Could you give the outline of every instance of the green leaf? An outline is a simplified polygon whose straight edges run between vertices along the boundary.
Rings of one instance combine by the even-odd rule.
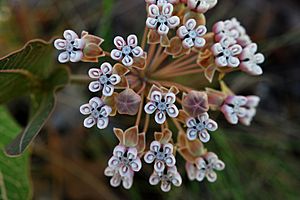
[[[29,178],[30,174],[29,173],[29,154],[30,153],[26,152],[21,156],[17,158],[12,158],[6,157],[2,150],[0,153],[0,199],[8,200],[30,199],[31,195],[31,186]],[[0,141],[0,146],[1,150],[11,139],[13,139],[20,130],[20,127],[16,124],[12,118],[4,108],[0,106],[0,136],[1,134]]]
[[[68,83],[68,70],[65,68],[58,68],[50,78],[46,80],[45,85],[43,83],[44,89],[32,95],[32,106],[33,114],[28,124],[24,130],[5,148],[6,154],[12,156],[17,156],[21,154],[28,146],[36,136],[44,125],[51,114],[54,108],[56,100],[55,97],[55,91],[63,86]]]
[[[41,40],[32,40],[26,44],[23,48],[8,55],[1,59],[0,60],[0,104],[8,101],[16,97],[24,95],[36,90],[41,86],[41,82],[49,77],[51,73],[54,69],[51,61],[53,57],[54,48],[53,47],[52,42],[48,42]]]

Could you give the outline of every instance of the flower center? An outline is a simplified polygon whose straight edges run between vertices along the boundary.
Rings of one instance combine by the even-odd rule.
[[[160,102],[160,104],[159,102],[157,106],[158,110],[163,111],[165,111],[167,108],[167,104],[164,102]]]
[[[156,154],[156,158],[159,160],[164,160],[165,156],[163,152],[159,152]]]
[[[131,47],[129,46],[124,46],[122,49],[122,53],[125,55],[129,55],[131,52]]]
[[[167,18],[163,15],[161,15],[157,17],[158,22],[161,24],[165,24],[167,22]]]
[[[231,56],[231,51],[229,49],[225,49],[223,52],[223,54],[227,57]]]
[[[72,52],[74,48],[74,44],[73,46],[72,42],[67,42],[66,49],[67,52]]]
[[[100,113],[97,109],[93,109],[91,115],[95,118],[99,118],[100,114]]]
[[[198,36],[197,35],[196,31],[193,30],[189,32],[189,36],[194,39]]]
[[[125,165],[129,165],[130,160],[126,157],[123,156],[121,159],[121,162]]]
[[[107,84],[109,82],[109,78],[105,75],[102,75],[99,79],[100,83],[103,85]]]
[[[203,123],[198,123],[200,124],[197,124],[196,128],[198,131],[202,131],[205,127]]]

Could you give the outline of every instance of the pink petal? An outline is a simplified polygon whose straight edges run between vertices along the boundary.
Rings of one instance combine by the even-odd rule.
[[[78,38],[78,36],[74,31],[70,30],[66,30],[66,32],[65,30],[63,34],[64,38],[68,41],[73,41]]]

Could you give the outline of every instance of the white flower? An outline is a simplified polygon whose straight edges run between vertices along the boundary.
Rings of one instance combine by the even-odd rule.
[[[235,28],[234,30],[234,25],[232,21],[231,20],[227,20],[225,21],[220,21],[214,24],[213,29],[213,31],[215,35],[215,40],[218,42],[222,40],[222,39],[226,37],[229,40],[230,44],[234,44],[238,42],[235,40],[239,37],[239,33]]]
[[[104,96],[110,96],[113,94],[114,90],[114,86],[121,82],[121,77],[117,74],[113,74],[111,64],[110,64],[106,62],[101,65],[100,69],[96,68],[94,68],[90,69],[88,73],[90,77],[97,80],[90,83],[89,86],[89,90],[92,92],[97,92],[101,90]]]
[[[161,8],[154,4],[151,4],[148,8],[148,12],[149,16],[146,21],[146,24],[148,28],[155,29],[157,30],[158,34],[163,35],[167,35],[169,31],[169,29],[172,29],[178,26],[180,22],[180,20],[178,16],[172,16],[173,10],[173,5],[169,3],[165,4],[161,7]]]
[[[140,46],[138,46],[138,41],[137,36],[132,34],[127,37],[127,44],[126,42],[122,37],[118,36],[114,38],[114,43],[117,48],[118,49],[113,49],[111,52],[111,58],[118,61],[122,61],[123,64],[128,67],[132,65],[133,65],[134,61],[133,58],[136,57],[138,57],[137,58],[142,56],[144,52]]]
[[[200,48],[204,46],[206,42],[204,38],[202,37],[206,34],[207,30],[205,26],[203,25],[199,25],[197,28],[197,23],[195,19],[189,19],[184,26],[179,27],[178,31],[177,29],[177,34],[183,41],[182,43],[184,48],[191,48],[195,46],[196,48]]]
[[[170,118],[175,118],[178,116],[179,112],[177,108],[174,104],[176,100],[176,97],[174,93],[170,92],[163,94],[161,92],[157,91],[153,91],[150,96],[151,100],[145,105],[144,109],[147,114],[153,114],[156,110],[155,117],[155,121],[159,124],[163,124],[166,120],[166,112]]]
[[[111,183],[112,186],[116,187],[120,185],[120,184],[122,180],[123,186],[124,188],[128,189],[132,186],[134,173],[140,171],[142,164],[140,159],[138,156],[137,148],[131,147],[128,148],[122,145],[119,145],[114,148],[113,155],[108,162],[108,166],[105,171],[105,175],[108,176],[112,176]]]
[[[165,168],[165,165],[169,166],[167,167],[171,167],[175,166],[176,161],[174,156],[173,153],[173,145],[169,143],[167,144],[161,144],[161,143],[157,141],[153,141],[150,146],[150,151],[147,152],[144,156],[144,158],[145,162],[150,164],[151,163],[155,162],[154,166],[154,170],[157,172],[163,172]]]
[[[242,52],[240,56],[241,63],[240,64],[240,69],[243,71],[252,75],[261,75],[263,72],[259,64],[261,64],[264,62],[264,58],[263,54],[259,53],[257,53],[257,44],[255,43],[251,43],[251,44],[245,47]]]
[[[260,101],[260,98],[257,96],[247,96],[246,99],[247,97],[247,102],[245,106],[246,108],[246,115],[238,120],[240,121],[240,122],[245,125],[248,126],[252,123],[251,122],[256,114],[256,108],[258,105]]]
[[[182,179],[180,175],[177,170],[176,166],[172,167],[167,169],[167,173],[165,174],[162,172],[158,172],[154,171],[152,175],[150,177],[149,181],[151,185],[155,185],[159,184],[160,181],[161,183],[161,190],[165,192],[169,192],[171,190],[171,186],[172,184],[175,186],[179,187],[182,183]]]
[[[89,115],[84,121],[84,125],[86,128],[90,128],[96,124],[99,129],[103,129],[107,127],[109,122],[109,121],[108,117],[112,110],[111,107],[108,106],[104,104],[104,103],[101,99],[97,97],[93,97],[89,102],[88,104],[85,104],[80,107],[80,112],[84,115]]]
[[[218,66],[223,67],[238,67],[240,63],[238,56],[242,52],[242,48],[240,45],[236,44],[231,45],[230,39],[228,37],[224,37],[219,43],[215,43],[211,48],[212,51],[215,57],[215,62]]]
[[[204,13],[208,11],[208,10],[212,8],[217,4],[217,0],[187,0],[187,4],[189,8],[195,10],[200,13]]]
[[[146,3],[151,4],[156,4],[156,5],[161,7],[162,6],[167,3],[176,4],[180,2],[180,0],[145,0]]]
[[[192,118],[192,117],[188,119],[187,120],[186,124],[188,128],[187,131],[187,138],[190,140],[195,140],[197,137],[197,135],[202,142],[207,142],[210,140],[210,136],[208,132],[209,131],[213,131],[217,130],[218,126],[216,122],[209,118],[209,117],[208,113],[203,113],[198,116],[198,119]]]
[[[200,182],[204,180],[205,176],[209,182],[215,182],[217,179],[217,175],[215,171],[214,170],[220,171],[224,169],[225,165],[222,161],[218,159],[217,155],[211,152],[207,153],[203,158],[201,157],[197,158],[195,162],[196,163],[191,163],[187,162],[186,165],[186,169],[188,177],[191,181],[196,180]]]
[[[77,34],[74,31],[70,30],[66,30],[63,35],[65,39],[66,40],[60,39],[55,40],[54,45],[56,49],[64,51],[59,55],[58,60],[59,62],[64,63],[69,62],[67,61],[75,62],[79,62],[83,56],[83,52],[82,49],[83,49],[85,45],[85,41],[83,39],[79,39]]]
[[[230,96],[228,97],[227,97],[224,104],[221,108],[221,110],[223,113],[228,122],[232,124],[237,124],[239,120],[240,119],[245,117],[246,115],[247,109],[246,111],[247,98],[243,96]]]

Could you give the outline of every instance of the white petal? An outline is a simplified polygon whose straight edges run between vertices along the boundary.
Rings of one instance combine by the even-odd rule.
[[[101,71],[97,68],[91,68],[88,72],[89,77],[92,78],[96,79],[100,78],[101,74],[102,75]]]
[[[150,145],[150,150],[154,152],[158,152],[160,150],[161,146],[161,144],[157,141],[153,141]]]
[[[218,66],[222,67],[226,67],[228,64],[227,60],[225,56],[219,56],[221,57],[217,57],[215,60],[215,62]]]
[[[109,81],[112,85],[116,85],[121,82],[121,77],[117,74],[113,74],[109,77]]]
[[[170,183],[167,181],[162,181],[161,184],[161,190],[164,192],[169,192],[171,189],[171,183]]]
[[[96,120],[94,118],[90,116],[91,117],[87,117],[84,121],[84,125],[86,128],[90,128],[96,124]]]
[[[113,49],[111,52],[111,58],[115,60],[121,60],[123,57],[123,55],[121,51],[116,49]]]
[[[188,48],[186,49],[191,48],[194,46],[194,40],[193,42],[192,38],[185,38],[182,43],[184,48]]]
[[[108,96],[106,97],[111,96],[112,96],[112,95],[114,91],[114,86],[110,85],[104,85],[103,88],[102,92],[104,96]]]
[[[166,116],[164,112],[161,112],[157,111],[155,115],[155,121],[159,124],[163,124],[166,120]]]
[[[242,53],[242,47],[240,45],[236,44],[234,46],[233,44],[230,48],[229,46],[229,49],[232,53],[232,55],[238,55]]]
[[[105,74],[111,74],[112,70],[112,67],[110,63],[106,62],[102,64],[100,68],[102,73]]]
[[[200,37],[196,37],[195,40],[195,47],[200,48],[204,46],[206,44],[206,40],[205,39]]]
[[[171,155],[165,158],[165,162],[168,167],[172,167],[176,164],[176,160],[174,156],[175,155]]]
[[[69,61],[70,60],[70,56],[68,52],[66,51],[61,53],[60,53],[58,57],[58,61],[61,63],[65,63]]]
[[[67,44],[66,40],[58,39],[56,39],[54,43],[55,48],[58,50],[65,50],[66,48],[66,44]]]
[[[137,46],[138,44],[138,40],[136,35],[132,34],[133,35],[129,35],[127,38],[127,45],[131,46],[133,48]]]
[[[207,112],[203,113],[198,116],[198,118],[201,123],[206,122],[209,118],[209,116]]]
[[[104,106],[100,109],[100,114],[104,117],[108,117],[111,112],[112,112],[112,108],[109,106],[106,105]]]
[[[128,176],[130,177],[123,178],[122,184],[125,189],[130,189],[131,188],[133,183],[133,179],[132,176]]]
[[[220,43],[216,43],[212,46],[211,50],[215,56],[217,56],[224,51],[222,45]]]
[[[91,108],[90,104],[85,104],[81,106],[80,109],[81,114],[86,115],[91,114],[92,106]]]
[[[121,145],[117,145],[114,149],[113,151],[113,155],[120,158],[121,157],[125,154],[126,150],[125,146]]]
[[[263,54],[259,53],[258,53],[253,57],[255,58],[255,62],[256,64],[260,64],[264,62],[265,59]]]
[[[200,1],[200,3],[197,8],[197,12],[202,13],[203,13],[207,12],[209,8],[209,4],[206,3],[206,1]]]
[[[187,131],[187,138],[192,141],[193,140],[195,140],[197,138],[198,130],[192,128],[188,128]]]
[[[187,21],[185,25],[188,30],[194,30],[197,24],[195,19],[191,19],[187,20]]]
[[[97,127],[100,129],[105,129],[108,125],[109,122],[108,117],[102,117],[104,118],[99,118],[97,121]]]
[[[76,51],[72,51],[70,55],[70,61],[73,62],[79,62],[83,56],[83,52],[80,50]]]
[[[150,177],[149,179],[149,183],[152,185],[156,185],[160,182],[160,178],[157,173],[154,172]]]
[[[106,167],[104,172],[105,176],[111,177],[115,174],[115,170],[109,167]]]
[[[186,122],[187,127],[191,128],[197,126],[197,123],[195,119],[191,117],[192,118],[188,118],[188,120]]]
[[[121,48],[124,47],[126,44],[125,40],[121,37],[120,36],[116,36],[114,39],[114,44],[119,50],[123,49]]]
[[[108,164],[108,166],[113,169],[117,169],[119,167],[120,163],[120,161],[118,157],[114,156],[113,156],[109,159]]]
[[[126,55],[122,60],[122,63],[126,66],[128,67],[132,65],[133,64],[133,60],[131,56]]]
[[[161,24],[158,28],[158,33],[161,35],[167,35],[169,31],[169,27],[167,25],[163,24]]]
[[[175,118],[178,116],[179,112],[176,106],[177,105],[172,105],[168,107],[166,111],[167,111],[167,113],[170,117]]]
[[[140,158],[135,159],[134,161],[130,162],[131,169],[136,172],[140,171],[141,167],[142,169],[142,164]]]
[[[227,61],[228,63],[228,67],[238,67],[240,63],[240,60],[236,57],[230,56]]]
[[[144,53],[142,48],[138,46],[136,47],[133,49],[132,48],[132,53],[134,57],[141,57],[143,54]]]
[[[205,126],[207,130],[212,131],[216,131],[218,128],[218,126],[216,122],[210,119],[209,119]]]
[[[148,17],[146,21],[146,24],[148,28],[156,29],[155,28],[157,27],[157,23],[158,23],[157,19],[149,17]]]
[[[180,26],[182,27],[179,27],[177,31],[177,35],[182,39],[187,35],[188,35],[189,32],[188,31],[186,27],[184,26]]]
[[[82,50],[83,49],[85,45],[85,41],[82,39],[75,39],[74,42],[73,46],[77,49],[81,49]]]
[[[205,143],[209,141],[210,139],[210,135],[205,128],[204,131],[203,129],[200,133],[199,131],[199,139],[203,142]]]
[[[102,86],[99,81],[94,81],[90,83],[89,86],[89,90],[92,92],[97,92],[101,90],[102,88]]]
[[[66,32],[65,30],[63,34],[64,38],[68,41],[73,41],[78,38],[78,36],[74,31],[70,30],[66,30]]]
[[[196,180],[200,182],[204,180],[206,173],[204,169],[199,170],[197,171],[195,177],[196,175]]]
[[[231,107],[227,105],[223,105],[221,109],[221,110],[223,113],[228,122],[232,124],[237,124],[238,122],[238,118],[237,116],[233,111],[232,107]]]
[[[186,163],[185,167],[187,174],[187,175],[190,181],[191,181],[195,180],[196,176],[196,166],[195,168],[194,164],[187,162]]]
[[[133,147],[132,147],[128,149],[127,154],[128,159],[136,159],[138,154],[137,149]]]
[[[117,173],[111,178],[110,183],[112,187],[118,187],[121,183],[121,177],[119,173]]]
[[[196,31],[199,37],[200,36],[204,36],[206,34],[207,30],[207,28],[203,25],[201,25],[197,27]]]
[[[165,93],[165,98],[164,96],[165,101],[167,104],[171,104],[175,103],[176,99],[176,95],[174,93],[170,92],[169,91],[166,95]]]
[[[153,152],[149,151],[144,155],[144,158],[145,162],[149,164],[153,162],[155,159],[155,154],[154,156]]]
[[[103,105],[103,101],[98,97],[92,97],[94,98],[90,99],[89,104],[90,104],[92,108],[97,108],[102,106]]]
[[[209,182],[215,182],[217,179],[217,174],[212,170],[211,170],[207,172],[206,177]]]
[[[162,13],[164,16],[168,16],[168,17],[172,16],[173,10],[173,5],[169,3],[165,4],[164,4],[162,8]]]
[[[165,168],[165,165],[163,161],[159,160],[155,160],[154,169],[156,172],[163,172]]]
[[[151,4],[148,8],[148,12],[149,16],[154,17],[156,17],[160,14],[159,9],[157,5],[152,4],[152,6]]]
[[[173,154],[173,145],[170,143],[166,143],[168,144],[165,144],[163,148],[163,152],[168,155]]]
[[[169,28],[173,28],[177,27],[180,23],[180,20],[178,16],[173,16],[167,19],[167,23]]]
[[[213,165],[213,168],[216,170],[220,171],[224,169],[225,167],[224,161],[223,163],[221,160],[217,160]]]
[[[162,95],[161,92],[157,91],[153,91],[150,96],[150,99],[155,102],[160,103],[162,99]]]
[[[156,110],[157,109],[156,105],[152,102],[148,102],[145,106],[144,109],[147,114],[153,114]]]

